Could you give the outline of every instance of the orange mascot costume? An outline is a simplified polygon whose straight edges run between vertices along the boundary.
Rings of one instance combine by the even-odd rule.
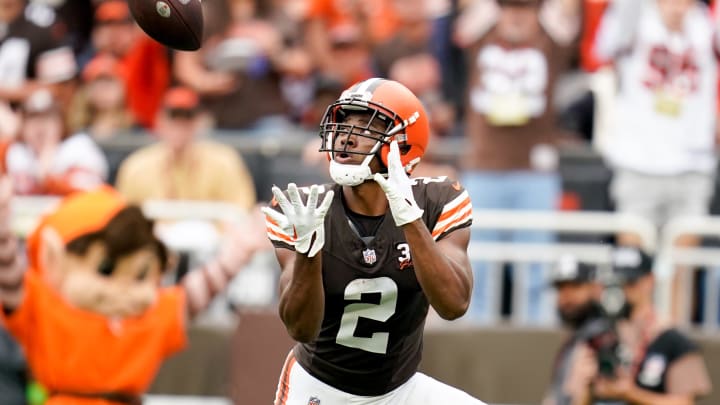
[[[23,263],[23,253],[18,251],[8,225],[11,188],[6,179],[0,179],[0,299],[5,326],[23,347],[33,376],[49,393],[47,405],[80,404],[97,405],[140,404],[142,395],[150,386],[163,360],[186,346],[186,319],[206,308],[212,297],[224,289],[235,273],[265,241],[261,227],[253,235],[252,228],[233,232],[216,259],[200,269],[193,270],[176,286],[160,288],[160,278],[167,261],[166,248],[154,235],[152,222],[146,219],[138,207],[127,204],[117,192],[108,187],[72,195],[64,199],[55,210],[41,220],[40,224],[27,240],[27,264]]]

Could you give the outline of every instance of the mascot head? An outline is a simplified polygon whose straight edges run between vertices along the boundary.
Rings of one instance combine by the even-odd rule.
[[[127,204],[120,194],[110,187],[103,187],[92,191],[73,194],[61,201],[58,207],[42,219],[27,241],[28,257],[32,271],[38,271],[57,292],[71,305],[109,317],[128,317],[142,314],[155,300],[162,272],[166,268],[168,259],[167,249],[154,235],[152,222],[145,217],[139,207]]]

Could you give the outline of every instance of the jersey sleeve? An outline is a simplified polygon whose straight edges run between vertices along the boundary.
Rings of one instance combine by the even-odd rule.
[[[664,335],[662,341],[662,345],[669,349],[673,352],[671,356],[673,360],[677,359],[691,353],[697,352],[700,350],[696,343],[695,343],[676,329],[669,329]]]
[[[424,201],[425,218],[427,226],[435,240],[440,240],[455,231],[472,225],[472,204],[468,193],[458,182],[442,177],[436,178],[415,178],[416,186],[420,195]]]

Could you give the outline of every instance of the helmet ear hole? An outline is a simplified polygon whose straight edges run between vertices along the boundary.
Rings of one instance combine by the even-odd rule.
[[[411,149],[412,147],[413,146],[405,143],[398,145],[399,151],[401,155],[406,155]]]

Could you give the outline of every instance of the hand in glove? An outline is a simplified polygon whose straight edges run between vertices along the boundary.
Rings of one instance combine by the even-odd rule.
[[[374,174],[374,179],[381,187],[386,194],[395,223],[399,227],[421,218],[423,214],[423,210],[419,208],[415,201],[412,189],[412,182],[408,176],[401,162],[399,148],[396,141],[392,141],[390,145],[390,151],[388,155],[388,178],[386,179],[379,173]]]
[[[262,211],[275,222],[282,231],[293,238],[290,244],[294,246],[296,251],[309,257],[313,257],[321,250],[324,244],[324,218],[332,202],[334,191],[328,191],[318,207],[319,186],[311,185],[307,203],[303,204],[298,187],[292,182],[288,186],[288,199],[276,185],[272,189],[275,198],[282,210],[282,214],[268,207],[263,207]]]

